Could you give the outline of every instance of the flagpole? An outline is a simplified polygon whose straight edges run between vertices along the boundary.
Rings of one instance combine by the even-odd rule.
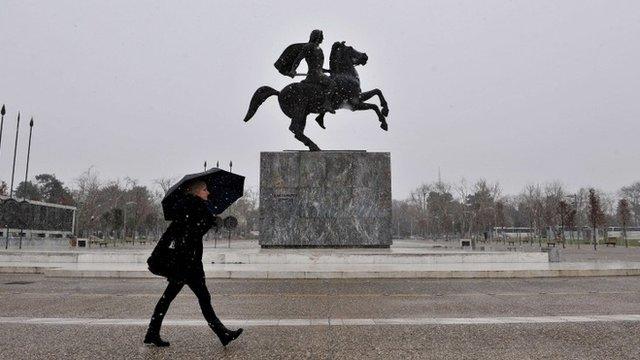
[[[32,116],[29,126],[30,126],[30,130],[28,142],[28,150],[26,162],[25,179],[24,178],[25,188],[26,191],[26,184],[28,179],[28,175],[30,158],[30,152],[32,136],[32,131],[34,123],[33,118]]]
[[[6,112],[4,103],[2,107],[0,110],[0,153],[1,153],[2,135],[4,119],[4,116]]]
[[[1,152],[2,137],[4,118],[5,113],[6,115],[5,105],[3,104],[1,109],[0,110],[0,154]],[[7,233],[7,242],[6,246],[8,246],[8,224],[6,229]]]
[[[34,125],[33,117],[32,116],[29,126],[30,126],[30,130],[28,144],[28,149],[26,162],[26,166],[24,184],[24,189],[22,189],[26,192],[23,194],[23,198],[26,198],[27,192],[27,186],[28,174],[30,158],[30,151],[33,125]],[[20,229],[20,234],[19,249],[21,249],[22,241],[22,233],[23,229]]]
[[[12,171],[11,181],[10,198],[11,200],[13,193],[13,187],[14,181],[15,167],[16,157],[18,138],[19,130],[20,116],[20,112],[18,112],[17,121],[16,131],[16,135],[14,149],[14,153]],[[5,249],[8,249],[9,235],[9,225],[7,222],[6,230],[6,234]]]
[[[14,181],[15,169],[17,150],[18,140],[19,134],[20,114],[18,111],[16,130],[15,142],[14,147],[14,152],[12,170],[11,180],[10,191],[10,197],[13,197],[13,191]]]

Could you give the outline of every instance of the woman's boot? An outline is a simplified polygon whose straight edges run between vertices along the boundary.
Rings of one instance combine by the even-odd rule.
[[[161,339],[158,331],[152,330],[154,329],[148,328],[147,332],[143,341],[144,344],[149,345],[154,345],[158,347],[166,347],[170,346],[170,343]]]
[[[236,330],[230,330],[220,323],[210,327],[218,337],[222,344],[225,348],[230,342],[236,339],[240,336],[243,331],[242,327]]]

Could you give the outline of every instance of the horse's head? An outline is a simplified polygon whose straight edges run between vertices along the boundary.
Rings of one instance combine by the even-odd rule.
[[[332,47],[330,58],[330,67],[332,70],[336,70],[347,67],[351,67],[359,65],[366,65],[368,58],[367,54],[360,52],[356,50],[351,46],[347,46],[344,41],[340,42],[335,42]]]

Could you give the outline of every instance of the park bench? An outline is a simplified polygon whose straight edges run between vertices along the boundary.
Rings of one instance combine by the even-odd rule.
[[[148,239],[141,238],[135,239],[135,240],[131,238],[127,238],[124,242],[124,243],[133,245],[136,244],[145,244],[151,241]]]
[[[522,245],[524,243],[531,245],[533,244],[533,238],[529,236],[524,237],[520,238],[520,244]]]
[[[101,247],[107,247],[107,239],[103,239],[93,235],[92,235],[90,236],[89,237],[89,246],[97,244]]]
[[[108,245],[108,243],[106,239],[96,238],[90,238],[90,244],[95,245],[95,244],[99,245],[99,247],[105,246],[106,248]]]
[[[605,242],[604,242],[607,247],[610,245],[613,245],[615,247],[617,244],[617,237],[609,237],[605,239]]]
[[[550,247],[551,244],[554,247],[556,247],[556,245],[562,244],[564,248],[564,245],[565,241],[561,238],[558,238],[554,239],[550,239],[546,241],[547,247]]]

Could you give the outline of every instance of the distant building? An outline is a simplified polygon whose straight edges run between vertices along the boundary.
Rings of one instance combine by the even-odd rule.
[[[530,238],[534,237],[535,233],[534,229],[527,227],[494,227],[492,230],[492,237],[496,238],[505,239],[523,239]]]
[[[640,240],[640,227],[627,227],[626,230],[626,235],[628,240]],[[612,237],[621,239],[623,238],[622,233],[622,228],[620,227],[608,227],[607,230],[607,235],[609,238],[613,238]]]
[[[43,202],[30,200],[11,198],[4,196],[0,196],[0,238],[6,238],[8,229],[9,237],[20,237],[20,235],[25,238],[58,238],[71,237],[74,231],[75,223],[76,207]]]

